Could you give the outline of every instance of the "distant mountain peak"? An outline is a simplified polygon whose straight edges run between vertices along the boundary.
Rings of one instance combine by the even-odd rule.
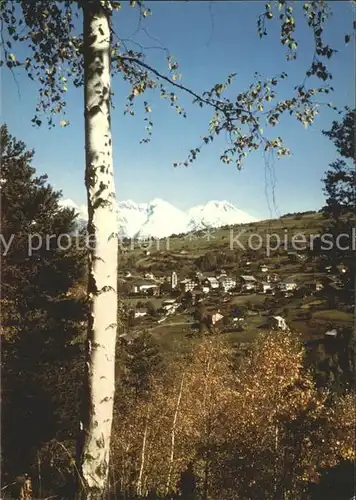
[[[171,235],[192,232],[208,228],[215,228],[227,225],[232,225],[258,221],[257,219],[242,211],[226,200],[221,201],[215,200],[209,201],[205,204],[198,205],[186,211],[181,210],[161,198],[155,198],[149,202],[139,204],[131,200],[117,202],[117,210],[118,232],[121,237],[138,238],[163,238]],[[81,220],[87,220],[87,211],[85,205],[78,206],[71,198],[60,201],[61,206],[65,206],[76,210]]]

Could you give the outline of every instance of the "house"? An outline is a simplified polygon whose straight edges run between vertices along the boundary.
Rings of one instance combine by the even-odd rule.
[[[210,287],[208,286],[204,286],[203,284],[202,288],[202,292],[206,294],[209,293],[210,289]]]
[[[139,281],[134,281],[132,284],[132,293],[137,294],[144,294],[155,295],[159,292],[159,288],[157,284],[150,281],[144,280],[137,280]]]
[[[290,278],[285,280],[280,284],[280,288],[285,291],[293,291],[297,289],[297,283],[292,279]]]
[[[148,308],[139,308],[134,311],[134,316],[135,320],[137,318],[146,316],[148,314],[147,309]]]
[[[202,283],[203,286],[207,286],[212,289],[218,289],[219,287],[219,282],[217,278],[215,277],[207,277]]]
[[[268,267],[265,265],[261,265],[260,267],[260,271],[263,272],[263,273],[268,271]]]
[[[256,278],[250,275],[243,275],[240,277],[241,289],[243,291],[254,290],[256,286],[257,282]]]
[[[167,299],[162,302],[162,310],[163,308],[166,312],[167,311],[173,308],[174,304],[176,304],[176,299]]]
[[[214,313],[211,315],[209,315],[209,319],[211,323],[211,325],[215,326],[215,324],[222,320],[224,316],[218,311],[219,312]]]
[[[312,289],[312,290],[317,292],[323,290],[324,286],[322,282],[318,281],[314,283],[313,283],[310,285]]]
[[[288,329],[288,327],[284,318],[280,316],[273,316],[269,318],[268,323],[269,327],[273,329],[279,329],[283,331],[289,330]]]
[[[272,290],[272,284],[267,282],[262,282],[257,285],[259,293],[268,293],[266,292]]]
[[[330,338],[336,338],[338,333],[336,329],[333,329],[326,331],[324,335],[325,337]]]
[[[189,278],[187,278],[179,282],[180,288],[183,292],[185,292],[192,291],[197,285],[197,281]]]
[[[119,337],[118,338],[125,342],[125,343],[130,344],[135,340],[136,336],[135,334],[131,333],[126,333],[119,335]]]
[[[236,280],[226,276],[227,275],[222,275],[219,279],[219,286],[226,292],[235,288],[236,286]]]
[[[164,300],[162,303],[162,307],[163,311],[170,314],[175,312],[179,306],[181,304],[175,298],[171,298],[171,299]]]

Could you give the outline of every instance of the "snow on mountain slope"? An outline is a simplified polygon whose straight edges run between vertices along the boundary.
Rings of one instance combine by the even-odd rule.
[[[145,224],[147,217],[145,204],[138,204],[130,200],[116,203],[117,205],[118,233],[120,237],[127,237],[132,238],[140,231],[141,227]]]
[[[171,204],[163,200],[156,198],[150,202],[138,204],[131,200],[117,202],[117,215],[118,233],[120,237],[137,238],[163,238],[171,235],[196,231],[211,227],[219,227],[227,225],[246,223],[257,221],[257,219],[238,209],[233,205],[226,201],[211,201],[204,205],[198,205],[185,212],[175,207]],[[81,222],[87,219],[87,210],[85,205],[78,206],[71,199],[67,199],[60,202],[61,205],[73,208],[77,211]]]
[[[174,234],[187,233],[188,221],[189,223],[188,214],[178,209],[169,203],[157,198],[152,201],[147,205],[146,212],[146,220],[145,222],[135,236],[139,238],[150,237],[162,238]]]
[[[221,227],[221,226],[253,222],[257,221],[257,219],[238,209],[233,205],[226,201],[217,201],[213,200],[204,205],[199,205],[190,209],[189,212],[190,219],[189,226],[189,230],[195,230],[195,231],[209,227]]]
[[[63,208],[67,208],[74,209],[75,211],[78,215],[79,220],[84,221],[86,221],[88,217],[87,208],[87,206],[83,204],[83,205],[78,206],[73,200],[69,199],[62,199],[64,200],[59,200],[58,204]]]

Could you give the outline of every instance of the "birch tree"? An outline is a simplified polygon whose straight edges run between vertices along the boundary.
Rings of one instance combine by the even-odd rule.
[[[168,72],[162,73],[148,63],[145,53],[127,46],[114,29],[113,16],[121,7],[119,2],[107,0],[66,0],[62,1],[42,0],[0,0],[2,61],[16,77],[17,70],[24,69],[30,78],[39,84],[38,99],[32,123],[40,127],[44,117],[51,128],[58,124],[65,127],[69,125],[65,112],[68,80],[78,87],[84,86],[84,117],[86,157],[85,180],[88,198],[88,233],[95,238],[94,248],[90,248],[88,260],[88,299],[89,307],[84,407],[81,438],[80,468],[86,488],[87,498],[95,498],[102,495],[107,483],[113,406],[117,303],[116,280],[117,270],[116,211],[110,116],[111,90],[111,75],[117,73],[132,86],[126,102],[126,113],[134,115],[135,99],[151,89],[157,90],[179,115],[186,117],[186,111],[179,105],[175,90],[187,93],[199,107],[209,107],[213,112],[208,131],[197,148],[191,149],[185,161],[174,163],[187,165],[196,159],[203,146],[210,143],[222,132],[226,132],[230,144],[221,153],[221,161],[241,167],[248,153],[262,147],[266,151],[275,151],[278,157],[288,155],[290,150],[283,144],[283,138],[267,134],[262,129],[275,126],[282,115],[288,113],[306,126],[313,122],[318,113],[318,104],[315,99],[333,90],[328,84],[330,76],[324,61],[333,56],[335,51],[323,42],[323,29],[329,15],[327,3],[320,1],[306,3],[302,6],[306,20],[314,35],[315,46],[312,66],[306,69],[306,78],[289,99],[277,100],[277,85],[289,75],[284,73],[263,79],[258,76],[245,91],[240,90],[232,100],[224,96],[224,92],[234,83],[234,73],[204,92],[188,88],[181,83],[178,63],[168,54]],[[281,28],[281,43],[287,47],[287,58],[295,58],[297,47],[292,3],[281,0],[277,3]],[[275,17],[274,8],[268,3],[258,20],[258,33],[261,38],[266,34],[266,23]],[[153,124],[149,102],[145,99],[144,104],[147,135],[141,142],[146,142],[151,138]],[[137,8],[141,21],[151,13],[141,1],[130,0],[130,6]],[[308,87],[308,79],[312,75],[322,80],[322,87]],[[18,43],[25,44],[28,49],[22,59],[16,56]],[[83,28],[78,28],[79,19],[83,19]]]

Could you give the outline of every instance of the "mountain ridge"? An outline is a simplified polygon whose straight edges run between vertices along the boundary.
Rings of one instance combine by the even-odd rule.
[[[206,229],[258,221],[258,219],[239,209],[228,201],[211,200],[204,204],[197,205],[187,210],[181,210],[165,200],[159,198],[155,198],[147,203],[137,203],[132,200],[117,201],[117,225],[119,237],[138,238],[162,238],[177,234],[187,233]],[[63,208],[67,207],[75,210],[78,215],[78,223],[83,224],[87,219],[87,209],[85,205],[77,205],[72,199],[64,199],[59,202]]]

